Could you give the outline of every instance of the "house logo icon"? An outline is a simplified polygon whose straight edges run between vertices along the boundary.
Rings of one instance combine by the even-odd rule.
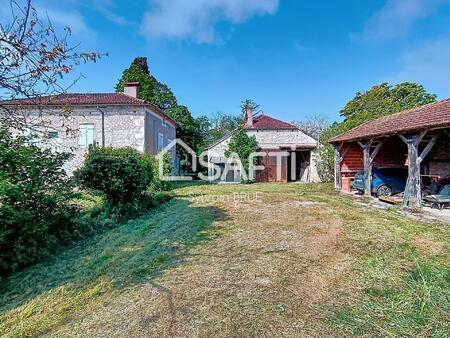
[[[188,146],[185,142],[180,139],[176,139],[172,141],[155,156],[158,161],[159,167],[159,176],[161,180],[166,181],[191,181],[194,179],[190,176],[169,176],[165,175],[164,170],[164,156],[167,154],[171,155],[170,153],[174,148],[176,152],[177,145],[183,148],[187,153],[191,155],[192,161],[192,169],[195,173],[197,169],[197,155],[193,149]]]

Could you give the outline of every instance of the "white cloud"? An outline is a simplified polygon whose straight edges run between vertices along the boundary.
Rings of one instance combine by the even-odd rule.
[[[389,82],[397,83],[407,81],[411,81],[421,83],[429,90],[437,94],[441,97],[450,97],[450,39],[446,38],[427,42],[427,43],[418,46],[414,49],[402,55],[402,65],[398,72],[390,77]]]
[[[78,36],[87,36],[91,37],[95,36],[95,32],[88,26],[83,17],[78,11],[60,10],[52,8],[37,8],[38,14],[40,18],[44,19],[44,16],[47,14],[52,24],[61,28],[69,27],[73,35]]]
[[[173,0],[150,0],[151,9],[145,13],[141,27],[142,33],[148,36],[156,38],[168,38],[193,39],[200,43],[211,43],[217,38],[216,34],[215,25],[220,22],[230,22],[236,24],[242,23],[256,15],[273,14],[278,10],[279,0]]]
[[[429,16],[434,13],[438,6],[448,3],[450,3],[450,0],[388,0],[383,8],[372,16],[365,24],[364,30],[361,36],[363,40],[379,40],[396,38],[407,34],[416,22]]]

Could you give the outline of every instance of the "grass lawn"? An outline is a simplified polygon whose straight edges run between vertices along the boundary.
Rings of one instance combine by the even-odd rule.
[[[45,262],[12,276],[1,289],[0,304],[0,336],[11,337],[52,336],[122,337],[126,336],[175,337],[195,336],[202,337],[296,337],[360,336],[373,337],[450,337],[450,227],[444,224],[426,224],[397,216],[393,211],[381,211],[355,204],[354,199],[336,194],[329,185],[298,185],[255,184],[243,186],[180,185],[175,191],[175,198],[151,212],[116,228],[95,236]]]

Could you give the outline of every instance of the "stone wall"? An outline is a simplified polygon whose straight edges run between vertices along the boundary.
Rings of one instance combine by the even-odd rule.
[[[158,120],[160,125],[163,118],[143,107],[123,106],[104,106],[99,108],[91,106],[73,108],[68,117],[60,117],[61,110],[56,108],[52,109],[47,109],[43,112],[31,111],[26,113],[31,124],[36,129],[38,134],[45,131],[57,131],[60,137],[55,140],[39,141],[39,146],[48,146],[58,151],[72,153],[72,158],[65,164],[64,169],[70,174],[82,165],[87,149],[80,147],[80,133],[79,128],[81,124],[92,124],[94,131],[94,142],[102,146],[102,114],[104,118],[104,130],[105,146],[120,147],[131,147],[141,152],[145,151],[152,154],[156,154],[158,132],[151,128],[157,128]],[[165,140],[175,138],[176,129],[168,122],[166,128],[161,127],[157,130],[165,135]]]

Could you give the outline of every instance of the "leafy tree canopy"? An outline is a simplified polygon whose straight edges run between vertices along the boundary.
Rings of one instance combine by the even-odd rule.
[[[373,119],[421,106],[430,103],[436,102],[436,95],[428,93],[423,86],[415,83],[406,82],[394,86],[384,83],[373,87],[369,90],[363,93],[358,92],[353,99],[349,101],[341,111],[341,115],[346,118],[340,123],[335,123],[321,136],[325,140],[347,131]]]
[[[146,57],[138,57],[132,62],[131,66],[124,71],[122,76],[117,83],[115,88],[117,92],[123,92],[124,84],[128,82],[139,82],[140,86],[138,96],[141,99],[145,100],[154,104],[163,110],[171,109],[177,107],[177,100],[170,88],[166,85],[158,81],[155,77],[151,75],[148,66]]]

